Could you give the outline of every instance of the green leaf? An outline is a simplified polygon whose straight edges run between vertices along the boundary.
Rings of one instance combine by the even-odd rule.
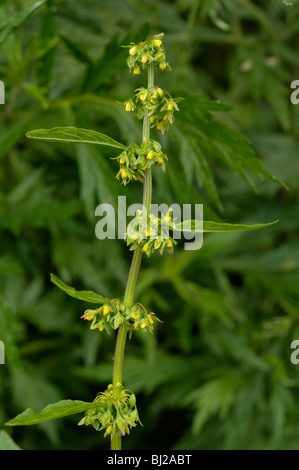
[[[78,128],[72,127],[56,127],[51,129],[42,129],[30,131],[26,133],[26,137],[40,140],[56,142],[73,143],[79,143],[96,144],[109,146],[122,149],[126,149],[125,145],[118,142],[106,135],[92,130]]]
[[[7,432],[3,430],[1,430],[0,433],[0,450],[20,450],[22,449],[18,446]]]
[[[55,12],[51,5],[51,2],[48,2],[43,11],[39,27],[37,42],[37,59],[35,68],[36,86],[45,89],[45,96],[48,96],[48,89],[51,81],[55,55],[57,46],[60,40],[57,34],[57,28],[55,18]]]
[[[233,224],[210,221],[208,221],[189,220],[178,224],[170,223],[170,228],[177,231],[192,232],[196,233],[209,232],[225,232],[240,231],[253,230],[263,228],[274,224],[278,222],[278,220],[269,223],[263,224],[246,225],[244,224]]]
[[[0,27],[0,45],[3,44],[6,39],[18,28],[36,11],[45,4],[47,0],[41,0],[34,3],[26,8],[23,9],[18,13],[6,21]]]
[[[179,92],[184,98],[184,102],[180,106],[180,110],[184,112],[188,112],[188,110],[193,109],[199,112],[205,113],[209,113],[213,111],[228,111],[233,109],[233,106],[222,102],[218,100],[219,101],[212,100],[208,98],[203,95],[192,95],[186,94],[183,90]]]
[[[206,156],[197,144],[195,139],[190,136],[187,140],[182,133],[179,129],[174,131],[174,134],[178,136],[178,142],[181,148],[180,155],[183,170],[186,176],[188,185],[191,186],[194,177],[201,186],[205,186],[212,200],[217,206],[219,210],[223,209],[216,187],[213,173],[210,167]]]
[[[43,409],[40,413],[36,412],[29,408],[6,423],[7,426],[25,426],[37,424],[56,419],[84,412],[89,409],[96,406],[95,404],[78,400],[71,400],[62,400],[54,404],[50,404]]]
[[[57,286],[60,289],[66,293],[70,296],[77,299],[85,301],[90,303],[103,304],[107,302],[109,302],[110,299],[104,297],[92,291],[78,291],[73,287],[66,285],[63,281],[53,274],[51,272],[50,279],[51,277],[51,282]]]
[[[32,117],[29,113],[24,113],[22,117],[21,117],[13,123],[10,124],[9,127],[5,128],[2,127],[0,138],[0,161],[5,158],[8,153],[18,142],[24,135],[24,133],[30,124]]]
[[[240,175],[257,193],[257,189],[247,172],[249,172],[256,176],[269,178],[287,190],[288,188],[286,184],[268,171],[257,157],[253,148],[249,140],[239,131],[213,119],[211,115],[204,114],[201,110],[189,105],[185,107],[180,107],[180,112],[177,118],[180,122],[180,131],[183,135],[185,139],[193,138],[198,146],[206,154],[221,160],[235,173]]]
[[[61,33],[60,38],[70,51],[75,58],[79,61],[85,64],[91,65],[92,63],[92,59],[88,56],[83,48],[79,45],[63,34],[62,35]]]

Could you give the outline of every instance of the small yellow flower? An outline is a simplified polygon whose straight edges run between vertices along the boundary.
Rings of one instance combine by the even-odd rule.
[[[156,39],[153,41],[153,45],[156,47],[160,47],[162,45],[162,41],[160,39]]]
[[[141,326],[142,330],[143,329],[147,326],[147,322],[148,321],[144,320],[143,321],[140,326]]]
[[[163,157],[162,156],[158,156],[158,159],[157,160],[159,164],[163,163]]]
[[[167,223],[171,221],[172,220],[172,216],[171,215],[167,215],[164,217],[164,221]]]
[[[130,48],[129,53],[131,56],[135,55],[137,52],[137,48],[138,47],[134,46]]]
[[[126,104],[125,109],[125,111],[130,112],[134,110],[133,104],[128,101]]]
[[[146,252],[146,251],[148,247],[148,246],[149,245],[145,244],[142,249],[142,251]]]
[[[163,62],[164,60],[165,62],[165,54],[164,52],[160,52],[155,55],[155,60]]]
[[[106,432],[108,435],[111,434],[112,430],[112,426],[108,426],[106,429]]]
[[[124,169],[122,169],[120,173],[122,178],[124,179],[128,177],[128,174],[126,170]]]
[[[157,239],[159,240],[156,240],[154,247],[155,249],[159,249],[161,245],[162,242],[161,239]]]
[[[104,325],[101,323],[100,322],[98,329],[101,331],[105,330],[104,329]]]
[[[147,237],[151,236],[151,230],[149,229],[146,230],[146,235]]]
[[[150,118],[150,122],[153,123],[155,119],[156,118],[152,115]]]
[[[160,88],[156,88],[156,89],[152,95],[152,98],[162,98],[163,94],[163,90]]]
[[[141,61],[144,65],[148,60],[148,56],[145,54],[144,54],[141,59]]]
[[[145,164],[142,168],[141,166],[141,170],[145,171],[147,168],[147,164]]]
[[[110,309],[108,305],[104,305],[103,308],[103,314],[104,316],[108,314],[110,311]]]
[[[120,162],[122,164],[124,164],[126,161],[126,157],[127,159],[126,154],[125,154],[121,157]]]
[[[168,112],[169,111],[173,111],[174,110],[174,106],[172,102],[170,102],[167,107]]]
[[[163,121],[161,121],[157,126],[157,128],[158,130],[162,130],[164,125]]]
[[[164,61],[159,64],[159,68],[162,70],[166,70],[165,69],[167,66],[167,62]]]
[[[153,151],[151,150],[147,155],[147,159],[151,160],[155,155]]]
[[[171,239],[168,239],[166,244],[167,248],[171,248],[173,245],[173,243]]]
[[[145,101],[148,95],[148,93],[146,92],[144,92],[140,94],[139,97],[141,101]]]
[[[94,312],[90,312],[92,313],[88,313],[88,314],[84,316],[84,319],[88,320],[88,321],[92,320],[94,316]]]
[[[139,317],[139,314],[140,313],[136,312],[131,314],[131,318],[136,319]]]
[[[150,323],[153,324],[154,322],[151,316],[149,314],[148,318]]]
[[[140,74],[141,70],[140,72],[140,67],[137,65],[136,65],[133,70],[133,74],[136,75]]]

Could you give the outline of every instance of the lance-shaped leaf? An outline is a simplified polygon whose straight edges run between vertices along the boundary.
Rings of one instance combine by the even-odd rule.
[[[70,296],[77,299],[85,301],[91,303],[99,304],[103,304],[107,302],[109,302],[110,299],[104,297],[92,291],[87,291],[83,290],[81,291],[77,291],[74,287],[66,285],[63,281],[53,274],[51,274],[50,277],[51,278],[51,282],[57,286],[60,289],[66,293]]]
[[[36,11],[45,4],[47,0],[40,0],[30,5],[26,8],[22,8],[19,13],[18,13],[7,20],[0,26],[0,45],[18,28]]]
[[[278,222],[278,220],[269,223],[248,225],[244,224],[235,224],[225,223],[210,221],[188,220],[178,224],[170,223],[170,228],[176,231],[187,232],[201,233],[216,232],[225,232],[242,231],[253,230],[262,228],[270,226]]]
[[[18,446],[7,432],[3,430],[1,430],[0,433],[0,450],[20,450],[22,449]]]
[[[33,425],[56,419],[87,411],[89,409],[98,406],[94,403],[85,402],[80,400],[71,400],[62,400],[56,403],[47,405],[40,413],[36,412],[29,408],[6,423],[7,426],[22,426]]]
[[[116,148],[123,149],[127,148],[124,144],[120,143],[106,135],[96,131],[92,130],[85,129],[73,127],[69,126],[70,127],[57,127],[50,129],[42,129],[30,131],[26,133],[26,137],[39,140],[55,142],[72,143],[76,143],[95,144],[109,146]]]

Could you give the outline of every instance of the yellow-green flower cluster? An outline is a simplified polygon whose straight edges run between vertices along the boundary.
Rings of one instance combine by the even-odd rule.
[[[127,240],[127,245],[131,245],[129,250],[134,250],[141,245],[142,251],[146,253],[148,257],[157,249],[162,254],[165,248],[169,254],[173,254],[174,245],[177,243],[169,234],[169,224],[172,217],[170,213],[166,214],[162,219],[150,214],[148,218],[142,211],[137,211],[134,219],[128,224],[126,242]]]
[[[172,70],[166,58],[166,53],[163,45],[162,40],[164,33],[154,36],[151,40],[142,42],[138,44],[132,43],[130,45],[126,46],[129,50],[129,55],[127,60],[127,64],[131,72],[136,75],[140,74],[144,70],[148,68],[149,64],[153,64],[158,67],[162,70]]]
[[[109,327],[115,330],[122,324],[126,324],[131,335],[133,331],[141,330],[153,333],[154,321],[159,319],[152,312],[148,313],[143,305],[138,303],[133,304],[131,308],[130,308],[123,302],[119,299],[113,299],[96,310],[87,309],[81,317],[81,318],[86,320],[91,321],[90,329],[97,329],[102,332],[105,329],[108,333],[110,332]]]
[[[179,110],[177,103],[182,98],[172,98],[168,93],[163,91],[160,87],[155,86],[151,88],[138,88],[134,96],[124,102],[125,111],[134,113],[139,120],[144,118],[145,111],[147,108],[151,128],[155,128],[162,131],[163,134],[174,121],[174,112]]]
[[[139,146],[133,143],[116,158],[119,162],[120,168],[115,178],[121,179],[123,184],[125,185],[133,179],[143,182],[145,170],[155,164],[156,164],[165,172],[165,161],[167,158],[165,154],[161,151],[161,146],[158,142],[151,139],[147,139]]]
[[[86,412],[84,416],[77,425],[92,425],[97,431],[105,430],[104,437],[110,436],[115,437],[121,435],[129,434],[131,428],[136,426],[140,421],[136,404],[136,396],[129,390],[125,390],[121,384],[117,384],[115,391],[111,383],[104,392],[99,393],[94,401],[95,406]]]

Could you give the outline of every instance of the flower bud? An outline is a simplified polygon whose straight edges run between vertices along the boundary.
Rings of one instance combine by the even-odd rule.
[[[129,100],[127,103],[126,101],[125,110],[125,111],[130,112],[134,110],[134,107],[133,102],[132,104]]]
[[[162,241],[160,238],[157,238],[155,242],[154,247],[155,249],[159,249],[161,245]]]
[[[128,174],[126,170],[124,169],[122,169],[120,173],[122,178],[124,179],[128,177]]]
[[[126,163],[127,156],[125,155],[127,154],[123,154],[123,155],[120,159],[120,163],[122,164]]]
[[[153,151],[151,150],[147,155],[147,159],[151,160],[155,155]]]
[[[132,409],[136,404],[136,398],[134,394],[131,394],[129,399],[129,403]]]
[[[124,419],[119,418],[117,421],[117,426],[123,436],[124,436],[126,431],[125,428],[125,424],[123,420]]]
[[[159,53],[155,55],[155,60],[159,62],[160,60],[160,62],[164,62],[165,60],[165,53],[163,52],[159,52]]]
[[[164,94],[162,89],[160,88],[156,88],[155,92],[152,94],[152,98],[156,99],[156,98],[160,99],[162,98]]]
[[[110,309],[108,305],[104,305],[103,310],[103,314],[104,316],[108,314],[110,311]]]
[[[162,41],[160,39],[157,39],[153,40],[153,45],[156,47],[160,47],[162,45]]]
[[[112,426],[108,426],[106,430],[106,433],[107,435],[111,434],[112,430]]]
[[[163,61],[164,62],[159,63],[159,67],[161,70],[165,70],[165,69],[167,66],[167,62]]]
[[[148,93],[146,92],[144,92],[140,94],[139,97],[141,101],[145,101],[148,95]]]
[[[129,53],[131,56],[135,55],[137,52],[137,48],[138,47],[134,46],[130,48]]]
[[[83,318],[89,321],[93,319],[94,315],[94,311],[90,310],[87,310],[81,318]]]
[[[140,72],[140,67],[137,65],[136,65],[133,70],[133,74],[136,75],[140,74],[141,70]]]
[[[166,244],[167,248],[171,248],[173,245],[173,243],[171,239],[170,238],[168,239]]]

